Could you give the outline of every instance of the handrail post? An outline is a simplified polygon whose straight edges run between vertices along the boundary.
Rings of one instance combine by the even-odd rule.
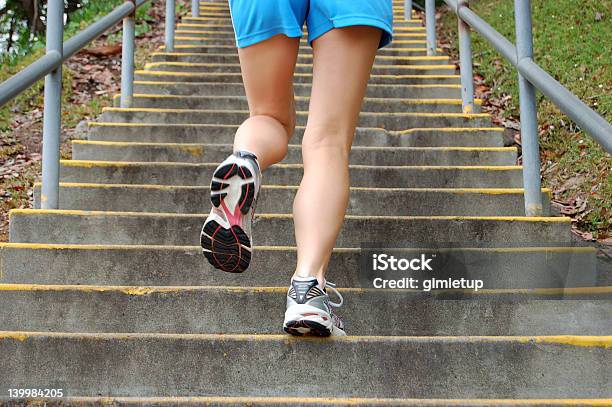
[[[426,0],[426,24],[427,46],[427,56],[435,56],[437,47],[436,46],[436,23],[435,14],[436,16],[435,0]]]
[[[59,209],[59,174],[61,127],[61,102],[62,80],[62,69],[61,65],[56,69],[45,76],[44,100],[43,137],[42,160],[42,176],[41,209]],[[46,52],[57,52],[63,56],[63,40],[64,0],[49,0],[47,4]]]
[[[174,51],[174,42],[175,20],[175,0],[166,0],[165,35],[165,48],[166,52],[170,52]]]
[[[404,3],[404,19],[407,20],[411,20],[412,18],[413,1],[411,0],[405,0]]]
[[[462,106],[463,113],[470,114],[474,112],[474,96],[472,54],[471,35],[469,25],[462,20],[459,16],[459,12],[462,7],[469,7],[468,0],[458,0],[458,7],[457,11],[458,21],[459,43],[460,61],[461,84]]]
[[[518,78],[519,88],[523,171],[525,210],[526,216],[541,216],[543,212],[541,189],[539,148],[537,117],[537,109],[535,95],[535,87],[519,73]],[[514,0],[517,59],[517,63],[526,58],[533,59],[533,42],[532,27],[531,0]]]
[[[195,17],[199,17],[200,13],[200,0],[192,0],[192,16]]]
[[[133,100],[134,63],[135,35],[135,24],[136,4],[135,0],[133,0],[134,7],[134,11],[123,19],[122,48],[121,84],[121,88],[120,107],[124,108],[128,108],[132,106]]]

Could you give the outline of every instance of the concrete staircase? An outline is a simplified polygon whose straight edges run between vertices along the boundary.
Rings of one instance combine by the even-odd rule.
[[[339,312],[347,324],[349,337],[336,339],[298,339],[281,334],[285,290],[296,260],[290,205],[302,173],[300,146],[303,127],[298,128],[287,159],[266,172],[254,228],[256,248],[254,264],[244,275],[223,274],[210,268],[198,246],[200,228],[209,209],[208,187],[213,169],[230,151],[233,134],[248,112],[226,2],[203,2],[200,18],[184,17],[178,26],[175,52],[155,51],[145,69],[136,73],[134,108],[107,108],[97,122],[91,123],[88,139],[73,141],[73,160],[62,161],[61,210],[14,210],[11,214],[10,243],[0,245],[0,401],[9,406],[27,402],[7,399],[9,388],[61,388],[69,399],[47,401],[47,405],[74,405],[369,406],[610,405],[612,375],[610,351],[611,287],[597,287],[589,275],[553,276],[556,271],[594,254],[591,248],[571,248],[570,219],[555,217],[524,218],[521,167],[516,165],[517,149],[503,146],[501,129],[493,127],[487,113],[461,114],[459,78],[447,56],[426,57],[423,22],[416,18],[405,22],[400,2],[395,2],[396,41],[377,57],[351,156],[352,193],[348,215],[330,265],[330,279],[343,287],[346,304]],[[423,293],[359,289],[359,247],[362,242],[407,242],[490,243],[477,272],[497,285],[463,300],[445,300]],[[311,49],[303,42],[296,74],[298,126],[304,126],[310,85]],[[536,281],[548,283],[535,290],[524,289]],[[515,242],[515,248],[498,249],[495,244]],[[526,242],[546,243],[550,248],[530,247]]]

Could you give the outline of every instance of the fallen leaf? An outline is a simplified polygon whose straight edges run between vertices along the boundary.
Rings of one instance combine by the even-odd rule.
[[[112,45],[108,45],[92,48],[83,49],[82,53],[99,57],[103,56],[107,56],[116,55],[122,52],[122,48],[121,44],[116,44]]]

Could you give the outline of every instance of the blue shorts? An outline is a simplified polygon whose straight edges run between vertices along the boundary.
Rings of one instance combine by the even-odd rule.
[[[382,47],[390,43],[392,39],[392,27],[393,21],[392,0],[229,0],[230,9],[238,47],[243,48],[261,42],[279,34],[283,34],[289,37],[302,37],[302,26],[306,22],[308,30],[308,40],[310,44],[316,39],[334,28],[362,25],[380,28],[383,32],[380,45]]]

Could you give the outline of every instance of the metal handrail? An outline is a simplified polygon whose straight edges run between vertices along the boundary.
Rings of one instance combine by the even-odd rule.
[[[0,84],[0,108],[45,76],[44,97],[42,174],[41,208],[46,209],[57,209],[59,205],[59,182],[60,152],[62,69],[63,62],[85,47],[90,42],[123,20],[121,81],[121,107],[128,107],[132,106],[134,74],[135,14],[137,9],[148,0],[128,0],[114,9],[108,14],[75,35],[63,43],[64,5],[63,0],[49,0],[47,4],[46,54],[7,80]],[[175,0],[166,0],[166,23],[165,40],[166,50],[172,51],[174,46],[175,8]],[[199,0],[192,0],[192,16],[199,16]]]
[[[56,69],[64,62],[110,28],[132,13],[134,9],[134,5],[131,0],[124,3],[117,7],[108,14],[75,35],[65,42],[61,53],[56,50],[50,50],[43,56],[29,65],[21,71],[4,82],[0,86],[0,107],[10,101],[50,72]],[[146,2],[146,0],[137,0],[136,7],[140,6]]]
[[[462,105],[464,113],[472,113],[474,105],[472,58],[470,27],[480,34],[518,70],[521,118],[521,131],[523,143],[523,175],[525,195],[525,211],[527,216],[539,216],[542,212],[542,206],[539,153],[535,96],[536,87],[608,151],[612,153],[612,126],[553,78],[533,61],[533,48],[530,0],[515,0],[515,15],[518,47],[514,45],[468,8],[468,0],[444,0],[458,16],[459,30]],[[48,0],[47,12],[46,54],[0,85],[0,108],[44,76],[45,86],[43,140],[43,167],[41,205],[43,209],[57,209],[59,205],[59,178],[61,111],[61,67],[63,62],[93,40],[123,19],[121,94],[121,107],[130,107],[132,103],[134,74],[134,16],[136,9],[148,0],[128,0],[98,21],[77,34],[63,44],[63,0]],[[426,0],[427,49],[428,55],[436,55],[435,0]],[[166,0],[165,50],[170,51],[174,50],[175,0]],[[413,0],[405,0],[405,16],[412,19]],[[192,0],[192,16],[199,17],[199,0]]]
[[[527,216],[540,216],[543,212],[541,186],[539,148],[535,88],[539,90],[576,123],[594,138],[608,153],[612,153],[612,125],[573,94],[538,65],[533,59],[533,49],[531,0],[514,0],[515,18],[516,46],[470,9],[468,0],[443,0],[458,15],[462,103],[464,113],[472,113],[474,104],[472,61],[473,57],[471,48],[470,27],[483,36],[518,72],[523,163],[523,174],[525,201],[525,212]],[[426,25],[428,54],[435,54],[435,0],[426,0]],[[405,0],[405,7],[412,7],[412,0]],[[405,13],[410,14],[411,9]]]

